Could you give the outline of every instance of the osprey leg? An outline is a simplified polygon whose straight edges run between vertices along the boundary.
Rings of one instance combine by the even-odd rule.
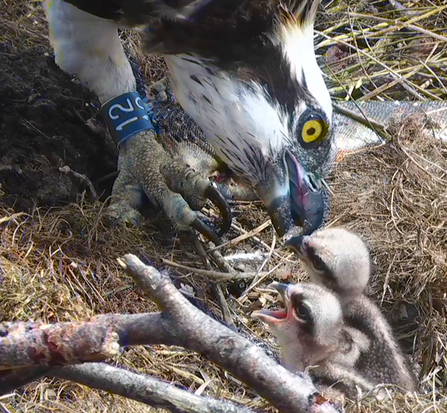
[[[136,92],[136,80],[131,66],[125,53],[117,32],[118,23],[89,14],[62,0],[45,0],[43,4],[49,22],[51,43],[55,51],[56,63],[64,70],[75,75],[98,96],[111,134],[120,147],[119,163],[118,168],[120,172],[113,189],[114,200],[109,212],[113,217],[136,224],[142,217],[138,210],[145,195],[153,205],[160,207],[168,216],[176,228],[183,231],[194,228],[216,243],[220,240],[213,231],[200,221],[193,209],[200,209],[205,203],[207,198],[217,205],[224,218],[223,233],[230,228],[231,216],[227,204],[212,187],[208,180],[197,176],[188,165],[179,158],[174,160],[155,139],[155,134],[144,104]]]
[[[49,33],[51,45],[54,49],[56,63],[66,72],[77,75],[81,81],[85,85],[96,94],[102,104],[115,97],[125,93],[136,91],[136,82],[130,65],[125,53],[117,32],[118,25],[112,21],[99,18],[83,11],[62,0],[45,0],[43,4],[49,24]]]
[[[209,181],[201,177],[180,159],[171,157],[157,141],[153,131],[144,131],[129,139],[120,150],[119,167],[120,171],[113,188],[115,199],[109,210],[109,214],[122,221],[129,221],[136,224],[142,216],[137,212],[142,205],[144,197],[148,198],[152,205],[160,207],[167,215],[179,231],[187,231],[193,228],[215,243],[219,243],[219,238],[209,227],[200,220],[193,209],[199,210],[205,203],[208,198],[217,206],[222,213],[224,221],[222,228],[228,228],[231,221],[231,215],[223,197],[216,197]]]

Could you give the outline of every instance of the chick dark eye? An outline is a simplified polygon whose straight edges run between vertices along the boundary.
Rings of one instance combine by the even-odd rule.
[[[314,269],[318,271],[324,271],[326,268],[326,266],[324,262],[320,257],[316,256],[311,262]]]
[[[247,283],[243,280],[235,282],[233,282],[228,284],[227,286],[228,292],[237,298],[240,297],[247,287]]]
[[[304,144],[311,144],[322,141],[328,136],[329,126],[327,122],[318,114],[313,114],[311,115],[304,116],[303,120],[299,126],[298,133],[301,139]]]
[[[298,318],[302,321],[309,321],[311,318],[311,313],[309,307],[303,303],[298,303],[295,308],[295,313]]]
[[[326,270],[326,266],[324,262],[321,258],[312,247],[308,247],[307,254],[309,258],[311,264],[314,269],[318,271],[324,271]]]

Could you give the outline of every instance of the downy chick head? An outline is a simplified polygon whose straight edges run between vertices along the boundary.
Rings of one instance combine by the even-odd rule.
[[[252,316],[266,323],[271,331],[276,337],[281,348],[283,366],[293,372],[304,371],[306,367],[320,363],[325,360],[338,350],[342,332],[343,320],[341,305],[336,296],[323,287],[313,284],[285,284],[274,282],[270,286],[278,291],[283,299],[285,308],[274,311],[264,309],[253,312]]]
[[[370,256],[367,246],[357,235],[342,228],[321,229],[309,236],[301,236],[292,238],[286,242],[300,257],[312,282],[326,287],[335,292],[346,302],[362,294],[368,282],[371,269]]]

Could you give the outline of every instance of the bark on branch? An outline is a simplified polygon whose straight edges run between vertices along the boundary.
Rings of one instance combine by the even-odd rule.
[[[60,323],[54,325],[26,323],[11,323],[7,322],[0,324],[0,371],[9,369],[13,366],[20,367],[35,365],[60,365],[77,364],[89,361],[100,361],[117,355],[119,351],[118,334],[114,332],[112,326],[88,322]]]
[[[129,254],[119,261],[124,269],[159,307],[162,313],[131,315],[105,315],[94,317],[87,322],[93,329],[95,324],[109,334],[111,327],[118,336],[119,345],[154,344],[178,345],[197,352],[223,368],[248,385],[282,412],[312,412],[317,413],[338,411],[333,405],[321,398],[308,376],[292,374],[267,356],[262,350],[247,340],[211,318],[195,307],[177,290],[168,277],[161,274],[155,268],[145,265],[135,256]],[[8,383],[6,374],[0,374],[0,394],[2,394],[2,383]],[[80,370],[80,366],[71,368],[71,372]],[[42,375],[42,369],[38,369],[35,374]],[[0,365],[6,366],[5,362],[0,360]],[[66,368],[58,368],[59,374]],[[88,370],[88,366],[81,367]]]
[[[173,384],[140,374],[101,363],[89,363],[84,365],[60,368],[53,368],[50,373],[53,377],[69,380],[126,397],[159,408],[166,409],[174,413],[207,413],[211,412],[222,413],[254,413],[254,411],[224,400],[218,400],[208,397],[198,396],[191,392],[177,388]]]
[[[178,340],[177,345],[196,351],[223,368],[248,385],[282,412],[312,411],[316,412],[329,411],[336,411],[333,406],[325,402],[318,396],[318,392],[307,375],[299,375],[291,373],[266,355],[262,350],[241,336],[206,315],[195,307],[177,290],[168,277],[163,275],[154,268],[143,264],[137,257],[128,253],[120,262],[126,272],[135,279],[138,285],[159,307],[166,316],[170,327]]]

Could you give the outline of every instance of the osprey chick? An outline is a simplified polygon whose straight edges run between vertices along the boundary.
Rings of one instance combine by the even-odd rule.
[[[281,348],[282,366],[293,372],[299,372],[308,371],[314,382],[325,389],[325,393],[330,397],[341,398],[345,395],[356,398],[359,388],[368,391],[373,389],[374,383],[355,367],[361,353],[367,350],[370,343],[365,335],[351,328],[344,325],[341,305],[337,297],[331,292],[325,288],[315,284],[285,284],[274,282],[270,286],[277,290],[282,296],[285,308],[273,311],[265,309],[253,312],[252,316],[262,320],[276,337]]]
[[[418,386],[416,377],[393,332],[391,327],[378,306],[363,293],[370,278],[370,256],[369,251],[365,244],[357,235],[342,228],[329,228],[320,230],[309,236],[292,238],[287,242],[298,254],[305,263],[311,281],[334,291],[338,296],[342,303],[344,321],[347,326],[360,332],[366,336],[370,342],[369,348],[361,353],[356,363],[356,369],[374,383],[394,384],[407,391],[416,391]]]

